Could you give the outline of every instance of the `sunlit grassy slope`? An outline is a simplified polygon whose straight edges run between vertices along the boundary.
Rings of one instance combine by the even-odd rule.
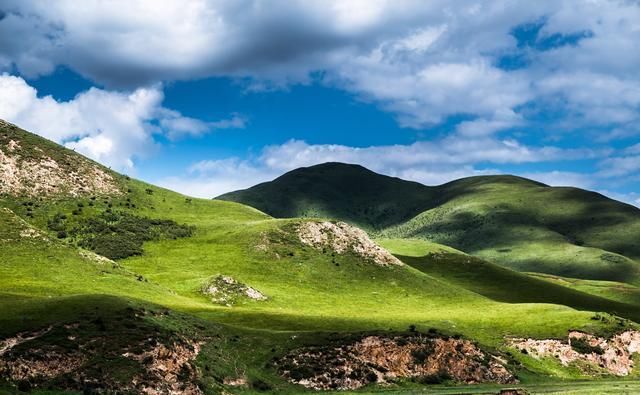
[[[635,324],[614,319],[594,320],[595,312],[616,312],[632,319],[638,316],[635,307],[516,273],[423,240],[382,241],[409,264],[389,267],[377,266],[354,255],[320,251],[302,244],[294,231],[299,219],[275,219],[253,208],[232,202],[191,198],[113,173],[123,193],[115,196],[37,197],[3,195],[0,199],[0,336],[10,336],[19,331],[38,329],[57,322],[81,322],[94,332],[97,321],[106,323],[116,344],[132,341],[147,331],[171,334],[183,334],[209,340],[198,358],[203,386],[212,390],[246,391],[222,386],[221,377],[242,372],[251,380],[266,380],[276,392],[299,392],[302,388],[288,384],[267,364],[273,357],[305,344],[319,344],[333,332],[427,330],[432,327],[449,334],[460,334],[491,348],[505,349],[504,336],[563,338],[571,328],[604,335]],[[196,227],[192,237],[146,242],[143,254],[114,262],[99,259],[76,247],[71,234],[63,239],[47,225],[57,213],[66,216],[68,229],[108,210],[159,219],[167,219]],[[267,301],[244,300],[232,307],[216,304],[199,292],[203,284],[217,275],[228,275],[266,294]],[[577,372],[517,355],[527,369],[521,376],[524,381],[546,380],[548,374],[566,378],[578,377]],[[39,139],[25,132],[15,131],[14,139],[22,139],[23,145],[38,144]],[[117,360],[95,362],[102,369],[120,369]],[[71,154],[59,146],[43,145],[54,156]],[[67,345],[66,340],[53,337],[60,347]],[[510,282],[522,289],[509,285],[500,290],[500,282]],[[443,259],[428,256],[434,253]]]
[[[435,278],[475,292],[497,301],[513,303],[550,303],[561,304],[582,310],[605,310],[638,321],[640,317],[640,305],[631,297],[625,298],[619,293],[594,292],[586,287],[566,287],[554,282],[541,280],[539,276],[520,273],[494,264],[476,257],[468,255],[448,247],[417,239],[380,239],[379,243],[395,254],[407,264]],[[627,285],[627,289],[636,289]]]
[[[574,188],[549,187],[543,184],[515,176],[487,176],[466,178],[436,187],[430,187],[376,174],[359,166],[336,163],[329,163],[291,171],[273,181],[244,190],[221,195],[218,199],[235,201],[250,205],[277,217],[313,216],[320,215],[341,219],[362,226],[378,237],[395,238],[419,238],[444,244],[520,271],[541,272],[569,277],[638,283],[640,266],[636,260],[640,257],[640,209],[609,199],[599,194]]]

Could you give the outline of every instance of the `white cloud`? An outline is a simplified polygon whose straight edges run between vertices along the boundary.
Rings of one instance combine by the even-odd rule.
[[[624,156],[620,157],[614,157],[608,158],[600,162],[601,169],[597,174],[601,177],[620,177],[630,175],[636,175],[640,174],[640,156]]]
[[[219,1],[215,0],[163,1],[140,0],[117,3],[94,0],[49,2],[6,0],[3,7],[6,16],[0,20],[0,66],[9,71],[15,66],[22,74],[34,76],[51,72],[58,65],[65,65],[89,78],[113,86],[134,88],[162,81],[216,76],[249,77],[253,87],[268,87],[308,81],[310,73],[321,70],[325,82],[336,85],[397,114],[400,123],[410,127],[423,127],[461,113],[479,118],[460,127],[467,133],[494,133],[514,126],[524,104],[543,101],[537,108],[555,112],[568,110],[572,118],[562,126],[569,128],[594,124],[626,128],[638,120],[640,48],[640,5],[631,1],[596,1],[532,2],[461,0],[456,2],[405,0],[274,0],[267,3],[257,0]],[[519,48],[512,34],[514,26],[544,20],[539,40],[587,32],[581,41],[550,48]],[[501,55],[521,54],[527,62],[518,70],[499,69]],[[515,114],[512,120],[504,120],[500,114]],[[191,122],[190,129],[195,132],[200,126]]]
[[[636,206],[640,208],[640,194],[635,192],[624,193],[607,190],[597,190],[597,192],[616,200],[632,205]]]
[[[570,186],[585,189],[589,189],[595,187],[596,181],[592,175],[583,173],[560,171],[551,171],[547,172],[527,172],[520,174],[523,177],[535,180],[551,186]]]
[[[327,162],[339,162],[359,164],[380,173],[428,184],[439,184],[463,177],[502,173],[493,166],[478,168],[477,163],[496,164],[570,160],[600,154],[593,150],[565,150],[553,147],[526,147],[515,141],[501,141],[485,138],[475,139],[451,137],[433,142],[419,142],[409,145],[376,146],[363,148],[340,145],[313,145],[302,141],[292,140],[284,144],[265,147],[257,158],[246,160],[235,158],[199,161],[191,166],[187,175],[183,177],[171,177],[154,181],[161,185],[193,196],[210,197],[234,190],[246,188],[274,178],[290,170]],[[549,175],[539,173],[533,178],[549,180],[572,175],[571,184],[579,177],[570,173],[557,173]]]
[[[240,127],[244,125],[238,115],[231,119],[215,122],[205,122],[191,118],[183,117],[179,112],[162,107],[163,94],[159,87],[139,88],[131,92],[108,91],[92,88],[77,95],[74,99],[67,101],[58,101],[50,96],[38,97],[36,90],[19,77],[4,74],[0,76],[0,117],[21,127],[76,150],[102,163],[120,170],[132,170],[135,158],[143,157],[155,148],[153,133],[164,133],[173,137],[184,133],[199,134],[215,129],[223,128]]]
[[[245,118],[238,114],[233,114],[232,118],[211,122],[207,122],[194,118],[182,116],[178,111],[163,109],[162,113],[162,119],[159,121],[162,128],[168,131],[167,136],[172,140],[187,136],[196,137],[215,130],[224,129],[240,129],[245,128],[246,124]]]

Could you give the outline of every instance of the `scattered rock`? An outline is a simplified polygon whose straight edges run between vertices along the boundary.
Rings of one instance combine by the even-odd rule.
[[[517,382],[514,376],[497,360],[490,355],[485,353],[469,340],[440,337],[428,337],[419,335],[390,337],[368,336],[344,345],[314,347],[297,350],[276,361],[278,372],[290,381],[311,389],[322,390],[354,390],[371,383],[388,383],[401,378],[411,378],[427,383],[436,383],[448,380],[470,384],[492,382],[504,384]]]
[[[240,387],[247,386],[248,384],[246,377],[225,377],[223,380],[223,384],[226,385],[236,387]]]
[[[311,221],[307,221],[300,224],[297,231],[300,240],[303,244],[311,246],[317,249],[329,248],[339,254],[350,252],[367,260],[376,264],[384,266],[393,265],[402,265],[402,262],[395,257],[389,252],[372,241],[364,231],[343,222],[333,222],[325,221],[321,222]]]
[[[634,365],[632,355],[640,351],[640,332],[629,330],[607,339],[576,331],[569,332],[567,341],[552,339],[512,339],[508,342],[520,351],[525,352],[535,358],[545,357],[556,358],[565,366],[576,363],[580,367],[579,362],[585,362],[593,367],[601,368],[605,373],[621,376],[627,376],[632,372]]]
[[[239,282],[230,276],[223,275],[219,275],[203,285],[201,292],[206,295],[211,297],[211,301],[219,304],[231,306],[241,300],[246,298],[257,301],[262,301],[267,300],[266,296],[256,289]]]
[[[107,264],[113,266],[119,266],[116,262],[110,259],[103,256],[87,250],[79,249],[79,253],[83,258],[88,259],[96,263],[101,264]]]

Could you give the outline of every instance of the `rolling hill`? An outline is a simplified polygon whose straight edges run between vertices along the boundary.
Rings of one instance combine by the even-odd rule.
[[[292,171],[274,180],[245,190],[228,193],[216,199],[245,203],[275,217],[322,217],[337,218],[367,229],[372,236],[386,238],[419,238],[444,244],[519,271],[536,272],[583,279],[606,280],[639,284],[640,266],[637,261],[640,257],[640,209],[595,193],[575,188],[553,187],[515,176],[481,176],[462,179],[438,186],[430,187],[374,173],[360,166],[336,163],[328,163]]]
[[[636,337],[638,310],[634,303],[592,294],[505,269],[454,250],[419,240],[407,247],[407,240],[379,241],[397,255],[396,259],[358,229],[340,222],[297,218],[277,219],[254,208],[233,202],[192,198],[121,175],[60,146],[4,122],[0,124],[0,286],[0,393],[169,393],[201,394],[278,392],[297,393],[325,389],[418,391],[435,382],[441,391],[497,391],[505,386],[569,389],[575,380],[600,376],[618,383],[620,379],[607,361],[593,364],[585,351],[576,354],[579,361],[567,366],[552,356],[542,359],[514,349],[512,338],[557,339],[567,344],[571,330],[607,339],[629,333]],[[414,219],[421,211],[406,213],[400,198],[384,215],[384,198],[378,197],[378,221],[389,228]],[[397,180],[398,187],[418,191],[426,187]],[[411,204],[416,208],[424,202],[416,196]],[[370,178],[384,182],[385,178],[369,173]],[[626,373],[625,379],[636,377],[637,372]],[[512,283],[501,291],[504,281]]]

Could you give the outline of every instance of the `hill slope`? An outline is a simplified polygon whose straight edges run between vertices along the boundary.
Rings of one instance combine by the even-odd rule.
[[[640,277],[640,265],[634,261],[640,258],[640,209],[613,200],[596,193],[574,188],[550,187],[534,181],[512,176],[486,176],[466,178],[435,187],[429,187],[373,173],[359,166],[329,163],[292,171],[272,181],[241,191],[225,194],[216,199],[234,201],[250,205],[276,217],[307,216],[323,216],[340,219],[365,227],[375,236],[391,238],[422,238],[450,246],[517,270],[547,273],[576,278],[636,282]]]
[[[275,219],[251,207],[231,202],[195,199],[116,174],[72,152],[12,126],[0,125],[0,133],[7,137],[0,150],[18,164],[33,161],[39,172],[69,165],[66,172],[79,174],[61,178],[48,193],[9,188],[0,198],[0,392],[44,388],[77,392],[248,393],[259,391],[299,393],[308,390],[303,383],[318,382],[325,372],[333,381],[321,385],[349,388],[372,385],[380,378],[403,390],[418,389],[426,383],[450,377],[457,383],[498,380],[488,370],[503,372],[499,382],[512,382],[514,373],[525,383],[561,377],[565,379],[589,377],[592,373],[551,360],[542,361],[514,351],[508,340],[509,336],[566,339],[571,329],[604,336],[637,328],[635,323],[595,311],[612,310],[602,297],[580,311],[550,299],[542,303],[514,303],[499,300],[409,266],[373,258],[384,253],[361,232],[346,225],[298,219]],[[398,361],[373,361],[365,365],[328,365],[316,350],[360,350],[369,342],[385,345],[393,356],[424,349],[397,381],[385,367]],[[85,182],[98,169],[111,178],[114,188],[101,189]],[[427,375],[426,360],[444,367],[443,375]],[[20,151],[29,147],[43,156],[33,159]],[[428,352],[433,344],[449,348],[440,353]],[[115,262],[88,252],[87,248],[115,258]],[[375,353],[365,347],[363,357],[372,359]],[[458,350],[467,349],[474,359]]]

